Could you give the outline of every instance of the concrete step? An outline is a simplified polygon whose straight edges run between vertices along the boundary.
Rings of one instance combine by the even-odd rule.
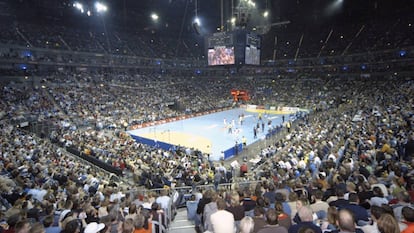
[[[187,212],[186,208],[181,208],[177,210],[177,215],[176,215],[174,220],[170,225],[168,231],[170,233],[195,233],[195,226],[193,222],[188,220],[187,219]]]

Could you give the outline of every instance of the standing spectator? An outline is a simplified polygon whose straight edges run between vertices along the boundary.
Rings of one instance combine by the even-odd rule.
[[[235,228],[235,223],[233,214],[225,210],[227,206],[225,201],[221,198],[218,198],[216,202],[217,202],[217,210],[215,213],[211,214],[210,221],[211,221],[212,229],[208,229],[211,231],[215,233],[229,233],[234,232]]]

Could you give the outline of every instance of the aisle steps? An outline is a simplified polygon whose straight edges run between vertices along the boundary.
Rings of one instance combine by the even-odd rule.
[[[174,220],[170,225],[168,231],[168,233],[195,233],[195,226],[193,222],[188,220],[187,219],[187,209],[185,208],[180,208],[178,209],[177,210],[177,215],[176,215]]]

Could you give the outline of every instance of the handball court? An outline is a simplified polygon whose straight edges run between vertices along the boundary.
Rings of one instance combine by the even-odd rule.
[[[197,149],[205,153],[210,154],[210,159],[218,161],[224,157],[224,151],[235,148],[236,144],[241,144],[243,135],[246,138],[247,146],[265,138],[265,136],[270,127],[281,126],[284,117],[286,122],[289,118],[289,112],[284,112],[272,110],[248,110],[241,108],[233,109],[176,121],[170,122],[163,124],[132,130],[127,132],[136,140],[141,141],[137,138],[144,139],[143,143],[148,139],[157,145],[160,144],[169,144],[177,146],[182,146]],[[257,132],[257,138],[254,137],[254,128],[259,123],[260,128]],[[240,115],[244,115],[242,124],[240,124]],[[228,124],[233,124],[230,132]],[[262,131],[262,121],[264,124],[264,131]]]

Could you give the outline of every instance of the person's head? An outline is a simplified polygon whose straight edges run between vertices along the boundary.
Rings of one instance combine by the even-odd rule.
[[[354,183],[352,182],[347,182],[346,184],[346,188],[348,192],[354,192],[356,189],[356,187]]]
[[[336,207],[334,206],[330,206],[329,208],[328,206],[327,215],[327,219],[330,224],[332,224],[337,225],[338,223],[338,211]]]
[[[130,207],[129,205],[128,213],[131,214],[136,214],[137,212],[137,207],[135,203],[131,203]]]
[[[275,209],[268,209],[268,211],[266,213],[266,220],[269,225],[277,225],[278,223],[278,215]]]
[[[254,211],[254,216],[257,217],[263,217],[265,214],[265,210],[264,208],[260,206],[257,206],[255,207],[253,213]]]
[[[119,230],[118,233],[131,233],[135,230],[134,226],[133,219],[128,218],[130,219],[124,219],[126,220],[122,223],[122,227],[120,232]]]
[[[276,201],[280,202],[284,202],[285,200],[285,195],[283,193],[277,192],[275,196]]]
[[[337,188],[336,191],[336,196],[342,198],[343,198],[345,194],[345,190],[342,188]]]
[[[72,219],[63,225],[62,223],[63,231],[65,233],[79,233],[81,231],[81,227],[77,219]]]
[[[52,226],[52,225],[54,222],[54,217],[53,215],[49,215],[45,217],[43,221],[43,225],[44,227],[48,227]]]
[[[378,206],[373,205],[370,209],[371,217],[374,221],[377,221],[380,217],[381,215],[385,213],[385,212],[384,208]]]
[[[346,209],[341,209],[338,213],[338,225],[341,231],[354,232],[356,227],[355,224],[355,219],[353,213]]]
[[[350,203],[359,203],[359,198],[357,194],[358,193],[349,193],[349,198],[348,198]]]
[[[289,201],[292,202],[296,202],[298,200],[298,196],[297,193],[293,192],[290,192],[289,195]]]
[[[397,221],[392,215],[388,214],[384,214],[378,219],[377,223],[378,229],[380,233],[398,233],[400,232],[399,225]]]
[[[29,233],[45,233],[45,229],[43,225],[39,222],[35,222],[37,223],[34,223],[31,227],[29,231]]]
[[[378,197],[382,197],[380,198],[384,197],[384,195],[380,187],[376,186],[373,188],[373,194]]]
[[[313,229],[309,226],[303,226],[305,227],[301,227],[298,231],[298,233],[315,233],[314,229]]]
[[[21,215],[19,214],[15,214],[11,216],[6,220],[8,221],[6,221],[8,226],[10,227],[8,228],[15,228],[16,224],[21,220]]]
[[[240,227],[240,233],[252,233],[254,229],[254,223],[253,219],[249,216],[245,216],[242,220],[241,218],[239,229]]]
[[[275,209],[279,214],[284,212],[283,209],[283,204],[281,202],[277,201],[275,203]]]
[[[225,210],[227,206],[226,202],[221,198],[218,198],[216,202],[217,204],[217,209],[220,210]]]
[[[299,198],[296,202],[296,208],[299,210],[301,207],[306,206],[310,203],[308,202],[307,198],[303,197]]]
[[[233,192],[235,193],[232,193],[230,199],[231,197],[230,202],[231,206],[236,207],[234,206],[239,206],[240,204],[240,197],[238,193],[237,192]]]
[[[308,206],[302,206],[302,207],[298,209],[298,215],[302,222],[308,222],[313,221],[313,213],[312,209]]]
[[[138,230],[144,228],[145,224],[145,216],[143,214],[140,214],[136,215],[133,221],[134,227],[134,228]]]
[[[20,221],[16,223],[15,228],[15,232],[18,233],[28,233],[30,229],[31,226],[27,219],[23,219],[25,220],[20,220]]]
[[[322,200],[323,196],[323,192],[322,191],[318,189],[319,190],[314,191],[313,195],[316,200]]]
[[[402,208],[402,215],[406,221],[410,222],[414,222],[414,209],[408,206],[406,206]]]

